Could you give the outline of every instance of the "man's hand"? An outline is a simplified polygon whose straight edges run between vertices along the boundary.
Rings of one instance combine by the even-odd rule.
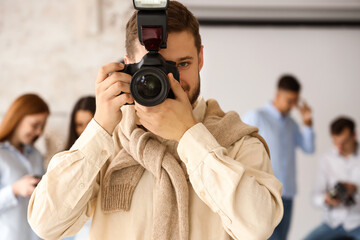
[[[338,199],[331,198],[331,197],[327,192],[325,195],[325,202],[328,206],[333,207],[335,207],[339,205],[340,204],[340,200]]]
[[[354,195],[357,191],[357,186],[351,183],[347,182],[342,182],[346,188],[347,190],[347,196],[349,197]]]
[[[179,141],[183,135],[186,131],[197,123],[193,115],[192,111],[192,107],[190,103],[187,95],[181,87],[179,82],[175,80],[171,72],[168,76],[172,91],[173,91],[176,99],[167,99],[162,103],[156,106],[150,107],[146,107],[139,104],[135,103],[135,108],[141,124],[147,129],[153,133],[163,138],[173,140]]]
[[[12,184],[12,189],[14,193],[15,196],[30,197],[34,190],[37,184],[39,183],[40,179],[38,178],[36,178],[30,175],[26,175],[20,179]]]
[[[103,66],[99,70],[95,86],[96,90],[96,111],[94,117],[95,121],[100,125],[111,135],[113,131],[122,118],[122,113],[120,108],[126,103],[133,103],[134,101],[130,93],[130,84],[131,76],[125,73],[121,72],[116,72],[124,69],[124,64],[120,63],[110,63]],[[110,72],[112,74],[109,76]],[[123,93],[120,95],[118,94]]]
[[[312,111],[310,107],[305,103],[307,102],[305,102],[304,101],[302,105],[298,105],[299,110],[302,116],[304,124],[308,126],[312,126]]]

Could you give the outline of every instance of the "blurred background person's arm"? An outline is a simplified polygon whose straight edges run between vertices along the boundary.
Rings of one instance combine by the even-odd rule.
[[[301,114],[304,126],[303,125],[301,131],[297,125],[296,130],[297,128],[296,137],[297,145],[306,153],[310,153],[308,154],[314,153],[315,149],[315,136],[312,125],[313,121],[312,116],[312,111],[310,107],[304,102],[300,104],[302,105],[298,105],[299,110]]]

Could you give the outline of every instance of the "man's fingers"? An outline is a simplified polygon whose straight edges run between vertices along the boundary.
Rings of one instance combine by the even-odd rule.
[[[187,97],[179,82],[174,78],[172,73],[169,73],[168,76],[171,88],[174,94],[176,99],[178,99],[177,98],[181,100],[185,98],[183,97]]]
[[[109,73],[110,73],[123,70],[124,69],[124,65],[123,63],[113,62],[114,63],[110,63],[103,66],[99,69],[96,81],[96,83],[99,83],[103,81],[108,77]]]
[[[41,179],[36,178],[32,178],[31,180],[31,184],[34,185],[40,182]]]
[[[130,84],[128,83],[118,81],[114,83],[106,90],[105,89],[105,93],[109,98],[114,97],[120,94],[121,93],[130,93]]]
[[[138,117],[141,124],[141,125],[146,126],[150,126],[152,125],[151,122],[150,123],[147,119],[146,121],[147,118],[146,118],[148,115],[141,111],[137,111],[136,113]],[[154,123],[153,121],[152,123]]]
[[[307,110],[308,110],[312,109],[310,107],[305,100],[302,100],[302,107]]]
[[[26,194],[27,196],[31,196],[31,195],[34,191],[35,190],[35,186],[33,185],[31,185],[31,187],[30,185]]]
[[[26,176],[24,183],[23,181],[25,187],[29,188],[35,185],[37,185],[40,180],[41,179],[38,179],[32,176]]]
[[[311,110],[309,106],[303,101],[301,105],[298,106],[298,107],[301,112],[301,113],[305,113]]]
[[[96,89],[97,92],[101,92],[105,91],[109,88],[113,86],[115,84],[125,84],[129,85],[129,84],[131,80],[131,76],[127,74],[123,73],[116,72],[104,80],[104,81],[97,84]]]
[[[132,98],[131,94],[127,93],[124,93],[118,96],[113,99],[115,105],[120,107],[118,108],[120,109],[121,105],[122,106],[127,103],[130,104],[134,103],[134,99]]]

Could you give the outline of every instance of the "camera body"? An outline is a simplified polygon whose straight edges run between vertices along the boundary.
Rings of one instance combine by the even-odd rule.
[[[152,106],[157,105],[161,103],[167,98],[175,98],[170,86],[167,75],[170,73],[172,73],[175,79],[179,80],[179,73],[175,62],[170,61],[166,61],[158,52],[148,52],[139,63],[125,65],[123,72],[133,76],[130,83],[130,91],[135,101],[142,105],[147,106]]]
[[[144,45],[148,52],[139,63],[125,65],[125,68],[121,71],[133,76],[130,83],[130,92],[135,101],[144,106],[154,106],[160,104],[167,98],[174,98],[174,94],[171,90],[169,80],[167,76],[169,72],[172,73],[175,79],[179,82],[179,73],[175,62],[165,60],[158,52],[162,48],[167,48],[167,15],[166,10],[170,0],[162,0],[151,2],[144,0],[133,0],[134,7],[139,10],[137,13],[137,23],[138,37],[141,44]]]
[[[328,192],[331,198],[339,200],[342,203],[346,206],[350,206],[354,204],[355,204],[355,202],[353,196],[349,196],[348,193],[348,191],[346,187],[343,183],[339,182],[337,182],[334,187],[329,190]]]

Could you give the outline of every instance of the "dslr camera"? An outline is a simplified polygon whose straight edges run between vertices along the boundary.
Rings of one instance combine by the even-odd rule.
[[[355,204],[355,200],[354,200],[353,196],[349,196],[348,191],[346,187],[343,183],[339,182],[338,181],[334,187],[333,187],[328,191],[331,198],[339,200],[342,203],[346,206],[350,206]]]
[[[136,102],[144,106],[154,106],[160,104],[167,98],[174,98],[167,75],[171,72],[175,79],[179,81],[179,73],[175,62],[165,60],[158,52],[162,48],[167,48],[167,15],[166,10],[170,0],[133,0],[134,7],[138,10],[137,15],[137,21],[138,37],[141,44],[145,47],[148,52],[142,59],[140,62],[133,64],[127,64],[121,72],[127,73],[132,76],[130,84],[130,93]]]

